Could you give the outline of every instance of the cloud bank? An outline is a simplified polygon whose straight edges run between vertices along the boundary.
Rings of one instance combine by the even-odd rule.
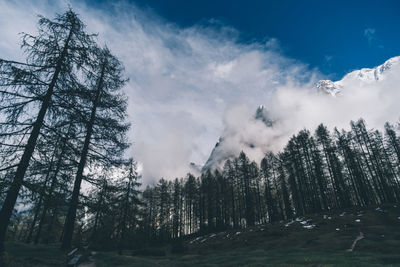
[[[400,126],[400,107],[399,103],[400,97],[400,56],[389,60],[384,64],[373,69],[364,69],[350,73],[341,80],[332,84],[341,92],[334,96],[317,89],[314,84],[307,84],[295,85],[290,83],[277,87],[273,94],[268,98],[263,112],[266,117],[273,122],[271,127],[266,126],[261,120],[255,118],[254,107],[245,106],[237,106],[227,110],[224,119],[223,139],[213,153],[211,161],[207,163],[208,167],[221,167],[223,160],[238,154],[243,150],[249,157],[257,162],[261,160],[267,151],[279,152],[286,144],[290,136],[305,128],[313,132],[320,123],[327,125],[331,130],[335,127],[349,129],[349,121],[365,118],[369,128],[382,129],[385,122],[389,121]]]
[[[190,169],[189,162],[204,164],[220,135],[233,136],[226,148],[234,152],[240,151],[242,141],[254,142],[258,152],[248,152],[256,160],[268,149],[276,150],[282,147],[289,136],[304,127],[312,129],[321,122],[340,127],[347,125],[350,119],[365,118],[369,124],[382,126],[384,120],[398,120],[399,110],[393,101],[396,96],[399,100],[396,74],[380,86],[372,85],[368,88],[352,85],[345,89],[352,92],[345,97],[332,99],[316,93],[312,86],[323,76],[316,70],[310,70],[307,65],[284,56],[279,48],[279,40],[271,39],[264,43],[241,44],[237,42],[238,32],[234,29],[214,21],[188,28],[180,28],[161,19],[150,10],[139,9],[135,5],[117,1],[113,5],[92,7],[77,1],[68,2],[26,1],[10,2],[0,1],[0,34],[7,38],[1,38],[0,49],[2,57],[20,59],[18,31],[35,32],[36,14],[42,14],[48,17],[54,17],[54,12],[63,12],[70,3],[88,26],[88,31],[99,33],[100,43],[106,44],[123,62],[130,80],[125,89],[129,97],[129,120],[133,123],[130,137],[133,145],[128,154],[140,162],[143,168],[143,176],[145,185],[162,177],[169,179],[185,176]],[[277,121],[273,128],[268,128],[253,119],[255,108],[264,103],[272,119]]]

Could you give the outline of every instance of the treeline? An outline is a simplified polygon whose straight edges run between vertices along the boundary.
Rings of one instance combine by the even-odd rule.
[[[303,130],[291,138],[282,152],[276,154],[268,153],[259,164],[250,161],[243,151],[237,158],[225,162],[222,170],[207,171],[197,178],[190,174],[184,179],[176,179],[172,181],[161,179],[156,186],[146,188],[143,193],[144,211],[143,230],[148,240],[164,240],[197,233],[207,233],[232,228],[239,228],[289,219],[311,213],[392,202],[398,202],[400,198],[399,178],[400,174],[400,140],[391,124],[385,124],[385,135],[378,131],[367,130],[363,119],[356,122],[351,122],[351,132],[334,130],[332,135],[324,125],[319,125],[313,136],[308,130]]]
[[[114,198],[118,200],[118,210],[113,210],[119,226],[113,231],[120,239],[128,225],[128,211],[133,207],[130,203],[137,202],[137,194],[134,188],[138,187],[133,172],[133,162],[123,158],[123,153],[129,145],[126,136],[129,126],[125,121],[127,100],[121,89],[127,81],[124,77],[124,69],[120,61],[105,47],[99,46],[96,41],[96,35],[86,33],[84,24],[71,9],[52,20],[40,16],[36,35],[23,33],[21,47],[27,60],[23,62],[0,59],[0,255],[0,264],[5,249],[4,244],[5,240],[24,240],[28,242],[55,242],[61,240],[62,248],[69,249],[73,242],[81,240],[82,230],[87,222],[86,212],[96,213],[97,208],[104,205],[101,197],[97,199],[98,203],[92,203],[88,188],[103,188],[102,194],[106,194],[105,188],[111,188],[107,179],[115,181],[113,185]],[[114,170],[114,174],[104,179],[105,170]],[[97,232],[99,218],[98,215],[92,231]]]

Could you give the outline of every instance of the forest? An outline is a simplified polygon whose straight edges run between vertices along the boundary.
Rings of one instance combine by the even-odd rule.
[[[235,158],[227,160],[221,168],[204,170],[198,178],[189,173],[186,177],[162,177],[156,185],[142,188],[136,161],[125,156],[130,144],[127,136],[130,126],[127,120],[127,97],[122,89],[127,81],[122,64],[106,46],[99,46],[96,35],[87,33],[84,24],[71,9],[53,19],[39,18],[37,35],[22,34],[22,50],[26,59],[24,63],[0,58],[0,253],[6,250],[5,242],[16,241],[37,244],[60,243],[60,247],[67,250],[87,243],[98,250],[123,250],[158,244],[196,235],[263,224],[270,224],[304,215],[348,208],[400,202],[400,139],[396,127],[386,122],[382,131],[367,128],[363,119],[350,123],[350,130],[329,129],[321,123],[313,133],[305,129],[293,136],[279,153],[268,152],[260,163],[252,161],[243,152]]]
[[[326,211],[398,202],[400,195],[399,186],[400,140],[390,123],[385,125],[385,136],[381,132],[366,129],[364,121],[360,119],[356,122],[351,122],[351,132],[334,130],[334,135],[323,125],[319,125],[313,136],[308,130],[303,130],[289,140],[281,153],[267,153],[260,163],[250,161],[243,151],[237,158],[226,161],[222,170],[207,170],[199,177],[188,174],[186,178],[172,181],[161,179],[155,187],[148,187],[144,190],[142,200],[144,208],[143,232],[149,240],[169,239],[197,233],[206,233],[222,231],[231,228],[239,228],[287,220],[309,214],[319,213]]]

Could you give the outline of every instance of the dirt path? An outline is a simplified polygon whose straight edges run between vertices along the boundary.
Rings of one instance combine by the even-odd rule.
[[[364,235],[361,231],[358,237],[357,235],[357,237],[354,241],[351,247],[352,248],[347,249],[346,251],[348,252],[352,252],[354,250],[355,246],[356,245],[358,241],[364,238]]]

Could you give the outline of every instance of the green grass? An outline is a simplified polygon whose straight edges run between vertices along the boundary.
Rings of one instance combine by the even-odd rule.
[[[189,251],[186,255],[173,255],[169,254],[165,257],[147,257],[129,256],[129,251],[125,251],[124,255],[120,256],[115,252],[98,252],[94,255],[96,266],[100,267],[117,266],[125,267],[130,266],[139,266],[143,267],[152,266],[262,266],[291,266],[295,265],[330,266],[374,266],[385,265],[400,266],[400,253],[386,253],[379,252],[385,248],[392,246],[399,248],[400,242],[391,240],[387,242],[374,243],[375,248],[377,248],[378,252],[371,252],[357,251],[352,252],[323,250],[304,248],[273,249],[260,247],[256,248],[243,246],[242,248],[233,250],[227,249],[218,250],[214,251],[210,250],[201,251],[194,253]],[[65,266],[65,255],[57,246],[45,245],[35,246],[18,243],[9,243],[7,246],[10,257],[10,266],[14,267],[19,266]]]
[[[126,251],[124,256],[120,256],[115,253],[110,253],[99,252],[95,257],[98,266],[296,266],[300,265],[313,266],[379,266],[383,265],[400,266],[400,210],[392,205],[388,205],[382,208],[385,212],[376,211],[374,207],[363,210],[362,215],[356,210],[347,210],[345,215],[340,216],[341,212],[336,212],[305,216],[318,226],[312,230],[304,229],[299,222],[292,223],[289,227],[285,227],[286,222],[278,223],[273,225],[257,226],[248,229],[227,231],[222,233],[217,233],[216,238],[209,235],[202,237],[205,241],[190,242],[195,238],[185,241],[189,251],[183,255],[175,255],[169,254],[165,257],[137,257],[129,256],[130,252]],[[358,242],[353,252],[346,252],[360,232],[364,233],[365,238]],[[324,219],[324,215],[328,216],[332,219]],[[236,231],[240,231],[241,235],[236,235]],[[165,251],[169,251],[169,247],[164,247]],[[360,218],[360,222],[355,221]],[[341,231],[336,231],[337,227]]]
[[[257,226],[240,230],[232,230],[204,236],[200,240],[193,242],[194,237],[185,241],[188,250],[185,254],[177,255],[169,253],[170,246],[162,247],[167,253],[166,257],[132,256],[132,251],[124,251],[124,255],[120,256],[115,252],[97,252],[94,256],[97,267],[116,266],[126,267],[131,266],[228,266],[380,266],[400,266],[400,208],[389,205],[382,208],[385,212],[377,211],[374,207],[363,210],[362,215],[356,210],[348,210],[344,216],[339,215],[343,212],[318,214],[305,217],[317,226],[313,230],[304,229],[299,221],[292,223],[289,227],[285,227],[286,222],[277,223],[272,225]],[[65,266],[65,256],[57,245],[51,246],[35,246],[17,243],[11,243],[6,245],[13,266]],[[364,233],[365,238],[358,242],[353,252],[346,252],[360,232]],[[328,215],[331,219],[324,219],[324,215]],[[236,236],[237,231],[242,233]],[[355,221],[360,218],[360,222]],[[341,231],[336,231],[337,227]]]
[[[66,260],[65,253],[61,250],[59,244],[49,245],[44,245],[40,244],[35,246],[22,243],[16,243],[6,243],[6,249],[8,254],[9,262],[9,267],[32,266],[65,266]]]
[[[324,266],[374,266],[385,265],[400,266],[400,258],[399,254],[384,254],[356,252],[351,253],[347,252],[327,252],[321,251],[299,250],[275,251],[277,250],[268,251],[262,250],[250,251],[246,249],[242,249],[234,252],[220,252],[203,255],[195,254],[190,254],[182,256],[169,256],[160,258],[152,257],[145,257],[120,256],[115,253],[98,253],[95,258],[97,266],[101,267],[110,266],[119,266],[123,267],[132,266],[229,266],[286,266],[301,265]]]

